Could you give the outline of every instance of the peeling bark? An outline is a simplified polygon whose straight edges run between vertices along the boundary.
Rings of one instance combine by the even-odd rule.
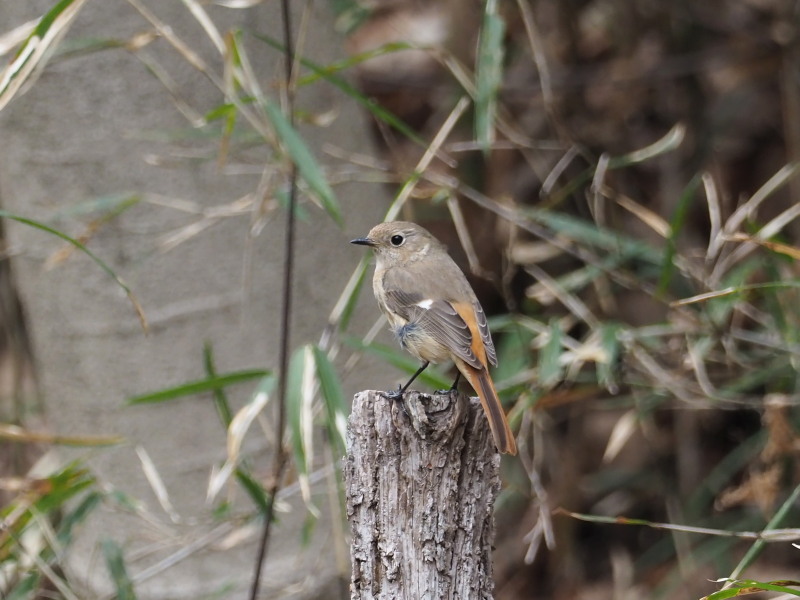
[[[477,399],[454,393],[430,395],[407,391],[402,402],[387,399],[381,392],[365,391],[356,395],[348,425],[348,450],[345,467],[348,518],[352,535],[351,555],[352,561],[351,600],[391,599],[395,600],[492,599],[491,550],[494,534],[492,510],[500,485],[498,472],[500,460],[493,443],[487,421]]]

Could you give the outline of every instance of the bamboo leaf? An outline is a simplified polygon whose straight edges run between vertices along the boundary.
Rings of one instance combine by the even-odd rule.
[[[126,403],[131,405],[157,403],[172,400],[186,396],[193,395],[205,392],[218,390],[231,385],[265,377],[272,373],[267,370],[258,370],[254,369],[234,372],[191,382],[158,391],[129,398]]]
[[[14,214],[4,210],[0,210],[0,218],[5,218],[13,220],[40,230],[55,236],[71,244],[84,253],[96,263],[125,291],[135,310],[142,326],[145,331],[148,329],[147,322],[143,309],[135,296],[131,290],[115,272],[103,261],[81,243],[68,235],[43,223]]]
[[[247,482],[242,477],[243,473],[238,467],[240,460],[240,450],[246,435],[255,419],[264,409],[271,397],[271,393],[274,387],[275,379],[271,373],[263,377],[250,401],[237,411],[230,421],[227,427],[227,458],[220,469],[213,468],[207,491],[207,501],[212,502],[233,473],[236,474],[240,482],[252,497],[254,492],[249,489]],[[263,509],[258,498],[253,497],[255,502]]]
[[[622,328],[619,324],[611,322],[603,322],[600,327],[600,345],[608,359],[597,362],[597,374],[598,382],[612,393],[616,393],[617,388],[617,384],[614,376],[620,349],[619,337],[619,333]]]
[[[12,61],[0,74],[0,111],[21,91],[25,84],[31,82],[43,68],[50,54],[50,50],[66,32],[78,12],[87,0],[61,0],[41,18]]]
[[[427,147],[427,143],[410,127],[395,115],[383,107],[373,99],[366,96],[354,87],[345,79],[335,74],[374,57],[411,48],[407,43],[398,42],[384,45],[377,49],[362,53],[340,62],[322,66],[303,57],[297,58],[302,65],[312,71],[314,75],[308,75],[299,79],[297,83],[298,87],[310,84],[318,79],[322,79],[333,85],[345,94],[360,104],[371,113],[374,117],[401,133],[421,147]],[[253,36],[276,49],[283,51],[284,47],[281,43],[267,36],[253,32]]]
[[[539,371],[538,382],[543,388],[547,389],[553,386],[562,379],[562,373],[563,369],[560,363],[560,359],[562,351],[562,332],[560,326],[555,320],[550,323],[546,343],[540,351],[538,365]]]
[[[663,259],[657,294],[661,296],[666,292],[675,269],[675,257],[677,246],[677,237],[681,232],[686,221],[689,208],[702,181],[701,175],[697,174],[691,180],[680,195],[673,217],[670,224],[670,233],[667,241],[667,245]]]
[[[475,127],[475,137],[484,154],[488,154],[494,139],[494,123],[496,111],[497,94],[502,80],[502,66],[504,55],[503,40],[505,32],[505,24],[497,11],[497,0],[487,0],[480,34],[476,70]]]
[[[764,533],[777,528],[784,520],[790,512],[800,496],[800,485],[798,485],[779,508],[764,528]],[[729,579],[736,579],[748,567],[753,563],[763,550],[766,543],[765,538],[760,538],[753,543],[744,556],[737,565],[731,574]]]
[[[800,596],[800,591],[786,586],[799,586],[800,582],[789,580],[782,580],[767,582],[763,582],[752,580],[727,580],[723,579],[722,581],[730,581],[734,587],[724,589],[704,597],[700,600],[723,600],[730,598],[747,595],[751,595],[760,591],[768,591],[779,592],[794,596]]]
[[[298,349],[292,357],[289,366],[286,393],[287,408],[296,468],[298,472],[298,480],[304,501],[310,512],[316,516],[320,513],[311,500],[309,476],[313,452],[313,402],[316,391],[316,372],[313,352],[310,346],[306,345]]]
[[[236,472],[236,477],[239,483],[244,489],[262,513],[266,512],[268,504],[267,496],[262,485],[250,475],[239,469]]]
[[[267,116],[289,155],[297,167],[299,174],[316,196],[322,206],[338,225],[342,223],[342,216],[337,199],[318,163],[300,136],[277,105],[269,99],[264,98],[264,108]]]
[[[116,590],[115,600],[136,600],[133,583],[128,574],[121,547],[113,540],[106,538],[101,545],[103,555],[113,584]]]
[[[222,388],[218,388],[212,391],[217,412],[223,424],[226,428],[230,425],[233,415],[229,402]],[[203,348],[203,357],[205,373],[207,378],[212,378],[217,377],[217,375],[212,347],[210,343],[206,342]]]
[[[348,411],[347,403],[337,374],[332,364],[325,353],[315,345],[313,351],[317,374],[320,384],[327,414],[327,425],[330,432],[330,436],[339,452],[343,454],[345,450],[346,418]]]

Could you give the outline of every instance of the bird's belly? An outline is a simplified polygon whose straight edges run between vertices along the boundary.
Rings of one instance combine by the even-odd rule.
[[[397,324],[392,328],[402,347],[411,354],[422,361],[428,361],[435,364],[445,361],[450,358],[450,351],[446,346],[440,343],[432,336],[428,333],[418,324],[409,322],[404,324]]]

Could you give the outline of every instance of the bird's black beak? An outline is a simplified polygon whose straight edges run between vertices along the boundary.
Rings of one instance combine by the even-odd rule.
[[[350,241],[351,244],[363,245],[373,247],[375,246],[375,241],[369,238],[364,237],[366,238],[357,238]]]

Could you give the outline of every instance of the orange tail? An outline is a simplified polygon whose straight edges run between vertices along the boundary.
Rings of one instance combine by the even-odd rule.
[[[486,369],[477,369],[457,359],[455,364],[479,396],[490,426],[497,449],[502,453],[517,455],[517,450],[515,440],[494,386],[492,379]]]

